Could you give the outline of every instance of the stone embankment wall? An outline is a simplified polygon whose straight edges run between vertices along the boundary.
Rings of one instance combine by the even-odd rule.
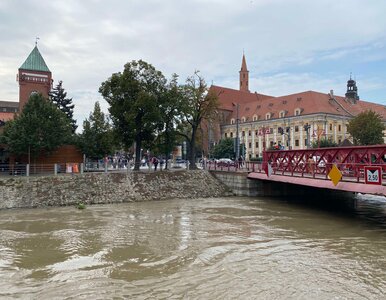
[[[119,173],[91,173],[79,175],[67,175],[43,177],[16,177],[0,179],[0,209],[13,208],[26,208],[52,206],[61,206],[74,205],[80,203],[93,204],[131,202],[183,198],[218,197],[232,195],[230,189],[206,171],[198,170],[196,171],[168,171],[147,173],[141,172]]]
[[[252,197],[264,195],[263,190],[263,184],[261,181],[253,180],[247,178],[247,173],[243,172],[237,173],[239,172],[229,172],[215,171],[211,171],[212,175],[215,177],[233,191],[233,194],[239,196],[247,196]]]

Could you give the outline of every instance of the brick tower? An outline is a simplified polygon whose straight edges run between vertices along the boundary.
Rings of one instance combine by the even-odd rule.
[[[245,56],[243,53],[241,69],[239,72],[240,74],[240,91],[249,92],[249,87],[248,83],[249,79],[249,72],[247,69],[247,68]]]
[[[24,106],[27,102],[32,93],[40,93],[47,98],[52,86],[52,81],[51,72],[48,68],[45,62],[36,45],[25,61],[21,66],[18,71],[19,93],[19,112],[21,112]]]

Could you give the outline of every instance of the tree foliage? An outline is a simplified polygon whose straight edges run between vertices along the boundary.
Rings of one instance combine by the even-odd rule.
[[[160,108],[161,98],[166,82],[166,80],[161,72],[156,70],[152,65],[140,60],[127,63],[124,67],[123,72],[115,73],[107,80],[101,84],[99,91],[110,106],[109,110],[114,126],[117,131],[118,135],[125,146],[130,147],[135,141],[135,170],[139,170],[142,143],[146,142],[153,141],[155,137],[155,133],[163,127]]]
[[[326,139],[322,138],[324,139],[316,140],[312,141],[311,146],[313,148],[323,148],[334,147],[338,147],[338,144],[332,140],[330,139]]]
[[[94,111],[90,114],[88,119],[83,122],[83,131],[80,137],[80,147],[85,155],[90,158],[95,159],[100,159],[106,155],[111,154],[114,149],[113,131],[108,119],[102,111],[100,107],[99,102],[96,102],[94,106]]]
[[[3,142],[8,145],[10,152],[19,155],[25,155],[30,154],[35,158],[42,150],[49,152],[68,142],[71,138],[71,125],[66,115],[53,104],[45,99],[41,94],[33,94],[25,105],[22,112],[16,116],[14,120],[7,122],[4,129],[3,138]]]
[[[354,144],[359,145],[368,145],[383,144],[383,131],[385,128],[380,115],[373,111],[369,110],[359,114],[349,122],[347,130],[353,138]]]
[[[72,128],[72,133],[76,133],[75,132],[78,126],[76,124],[76,120],[74,120],[73,116],[74,108],[74,104],[72,104],[72,98],[67,98],[67,93],[62,86],[62,81],[59,81],[58,83],[49,94],[49,98],[61,111],[65,113],[69,120],[71,124]]]
[[[211,92],[208,92],[208,87],[203,77],[196,71],[193,76],[189,77],[181,90],[182,99],[181,110],[181,123],[179,127],[179,134],[183,136],[186,140],[188,145],[189,167],[191,169],[196,169],[195,158],[196,160],[196,142],[197,132],[200,125],[204,120],[208,121],[215,118],[218,106],[218,96]]]
[[[211,154],[216,158],[232,158],[235,156],[234,151],[234,140],[231,138],[224,138],[226,139],[221,139],[217,145],[215,145],[213,149]]]
[[[180,87],[178,84],[178,76],[175,74],[173,74],[172,78],[167,84],[164,91],[161,96],[160,108],[162,112],[161,116],[163,127],[159,134],[157,138],[158,143],[157,143],[160,153],[163,153],[164,157],[167,158],[174,148],[178,139],[176,128],[180,121],[180,117],[182,104],[181,91]],[[166,160],[165,169],[168,169],[168,160]]]

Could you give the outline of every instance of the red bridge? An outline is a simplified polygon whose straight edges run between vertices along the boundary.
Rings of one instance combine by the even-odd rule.
[[[374,146],[342,147],[295,150],[276,150],[263,152],[263,162],[247,162],[241,165],[232,163],[228,164],[208,163],[209,170],[238,171],[242,170],[248,172],[248,178],[253,179],[273,181],[327,189],[378,195],[386,196],[386,145],[376,145]]]

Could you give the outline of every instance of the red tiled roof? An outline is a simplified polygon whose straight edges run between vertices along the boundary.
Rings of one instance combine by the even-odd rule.
[[[271,96],[255,93],[246,92],[218,86],[213,85],[210,87],[210,91],[215,93],[218,97],[220,104],[220,108],[233,111],[234,107],[233,103],[238,103],[240,104],[250,102],[261,101],[265,99],[275,98]]]
[[[247,121],[252,121],[254,115],[259,116],[259,120],[264,120],[267,113],[272,113],[271,119],[279,118],[280,112],[285,111],[285,117],[289,117],[294,116],[296,109],[301,109],[301,115],[320,113],[325,113],[338,115],[355,116],[361,112],[368,110],[372,110],[376,112],[386,121],[386,106],[379,104],[359,100],[354,104],[349,101],[344,97],[334,96],[332,101],[330,94],[311,91],[307,91],[294,94],[277,97],[270,96],[254,93],[243,92],[235,90],[212,85],[211,89],[215,91],[218,95],[221,108],[233,111],[230,118],[236,118],[236,111],[232,103],[239,103],[239,118],[245,117]]]

